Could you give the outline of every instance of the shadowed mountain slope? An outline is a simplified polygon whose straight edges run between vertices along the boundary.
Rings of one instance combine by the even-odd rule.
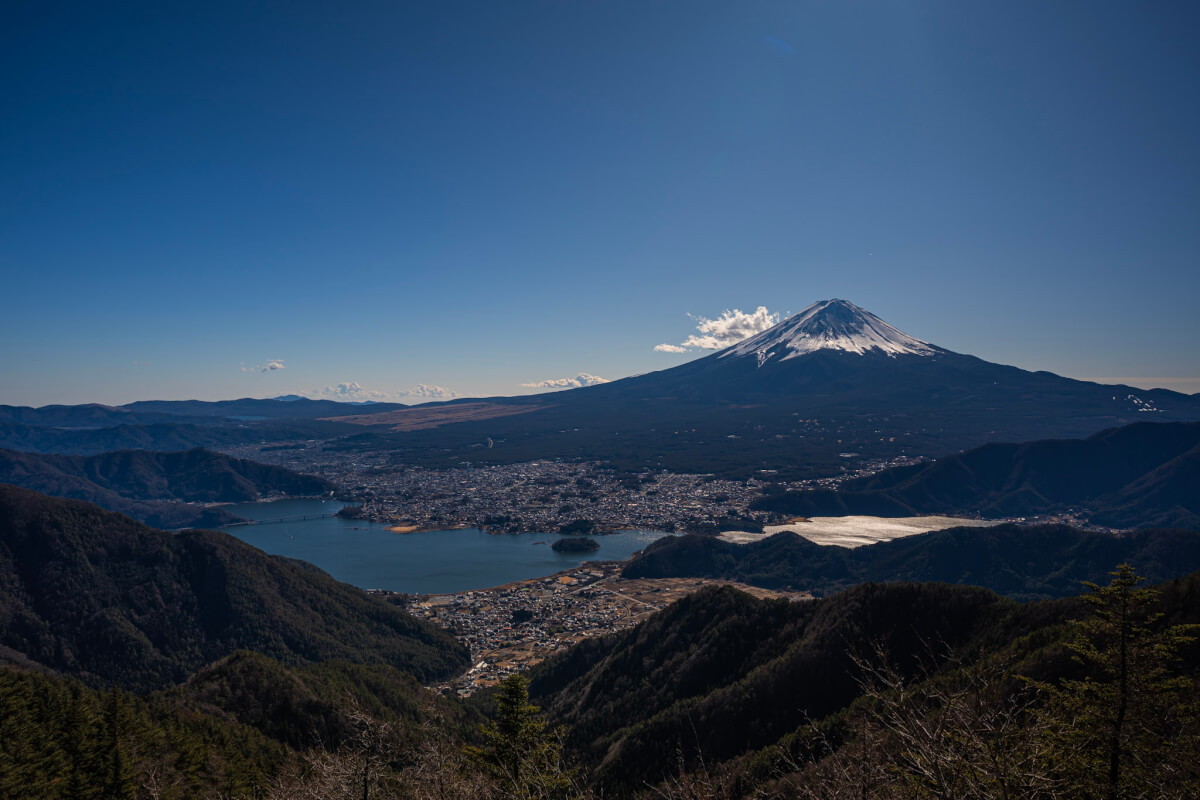
[[[0,486],[0,644],[42,665],[97,683],[112,683],[137,691],[160,688],[182,681],[193,671],[238,649],[251,649],[290,664],[338,659],[391,665],[427,680],[452,673],[466,665],[469,653],[452,636],[303,562],[270,556],[224,533],[204,531],[169,534],[84,502],[52,498],[10,486]]]
[[[37,454],[0,450],[0,483],[9,483],[50,495],[85,500],[159,527],[216,526],[233,521],[237,518],[218,509],[202,509],[182,504],[188,502],[213,503],[254,501],[266,494],[314,495],[330,493],[335,487],[323,479],[302,475],[283,468],[255,463],[196,448],[181,452],[120,451],[88,457]]]
[[[896,468],[843,483],[839,490],[801,491],[768,497],[754,504],[759,509],[804,516],[859,515],[904,516],[927,513],[978,514],[991,517],[1055,513],[1071,509],[1086,509],[1095,523],[1121,528],[1170,526],[1200,529],[1200,423],[1141,423],[1100,432],[1086,439],[1037,441],[1020,444],[990,444],[923,464]]]
[[[768,588],[831,593],[862,582],[907,581],[933,581],[980,586],[1022,600],[1077,595],[1082,581],[1102,582],[1117,565],[1129,562],[1143,575],[1156,582],[1172,579],[1200,569],[1200,532],[1184,530],[1144,530],[1122,535],[1085,531],[1062,525],[1023,526],[1007,524],[988,528],[957,528],[911,536],[857,548],[818,545],[787,531],[744,546],[702,536],[666,537],[653,543],[624,569],[624,577],[701,577],[728,579]]]
[[[531,695],[555,721],[567,725],[567,747],[592,769],[605,797],[720,796],[753,797],[772,774],[772,761],[754,761],[755,752],[776,745],[802,752],[814,722],[845,728],[864,692],[856,657],[875,663],[880,651],[904,680],[944,680],[971,663],[1010,663],[1018,673],[1041,681],[1079,675],[1079,666],[1062,645],[1071,634],[1064,622],[1085,616],[1088,606],[1077,597],[1029,604],[1016,603],[979,588],[932,583],[864,584],[828,598],[814,601],[758,600],[728,587],[709,587],[675,603],[631,629],[600,639],[588,640],[531,670]],[[751,759],[734,768],[747,778],[739,793],[686,795],[659,793],[652,786],[681,769],[702,774],[720,775],[720,765],[741,758]],[[1171,624],[1200,622],[1200,572],[1162,586],[1160,610]],[[1185,652],[1184,669],[1193,676],[1200,665],[1200,650],[1194,646]]]
[[[1021,606],[981,589],[933,584],[864,585],[821,601],[758,600],[728,587],[707,588],[676,603],[630,630],[582,644],[532,670],[531,693],[555,721],[568,725],[568,746],[594,768],[597,782],[620,796],[674,772],[681,760],[694,767],[699,752],[712,764],[773,743],[809,719],[820,719],[849,705],[861,692],[851,657],[879,645],[895,656],[899,667],[910,675],[929,654],[928,642],[939,642],[938,658],[989,636],[1008,640],[1042,621],[1025,617]],[[1056,620],[1066,610],[1065,606],[1049,613]]]

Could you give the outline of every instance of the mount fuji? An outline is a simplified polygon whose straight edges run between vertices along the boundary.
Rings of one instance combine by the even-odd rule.
[[[530,396],[451,401],[522,406],[528,412],[464,421],[420,431],[370,429],[357,445],[395,448],[412,463],[511,462],[550,457],[607,460],[626,468],[659,468],[744,476],[765,470],[782,475],[825,474],[867,459],[945,455],[989,442],[1089,436],[1101,430],[1135,422],[1200,420],[1200,396],[1093,383],[994,363],[946,349],[902,331],[848,301],[835,299],[817,302],[770,328],[723,350],[676,367],[593,386]],[[481,452],[478,443],[491,437],[496,446]]]
[[[901,355],[933,356],[944,350],[904,333],[861,308],[843,300],[819,301],[780,323],[725,350],[718,356],[722,358],[754,356],[760,365],[774,358],[788,360],[821,350],[834,350],[859,354],[878,353],[893,357]]]

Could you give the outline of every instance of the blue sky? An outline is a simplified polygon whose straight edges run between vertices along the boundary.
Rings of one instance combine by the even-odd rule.
[[[680,342],[727,309],[784,313],[833,296],[851,300],[907,332],[950,349],[1032,369],[1200,390],[1200,15],[1195,3],[606,2],[280,3],[8,4],[0,35],[0,402],[20,404],[277,395],[351,383],[391,396],[426,384],[469,395],[534,391],[525,384],[586,374],[612,378],[673,366],[704,352],[656,353],[655,344]]]

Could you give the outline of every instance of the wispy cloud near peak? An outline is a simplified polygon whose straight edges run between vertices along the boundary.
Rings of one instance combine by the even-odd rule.
[[[658,352],[675,353],[682,353],[692,349],[718,350],[726,348],[772,327],[780,321],[781,314],[769,312],[765,306],[759,306],[754,312],[744,312],[735,308],[731,310],[727,309],[718,317],[714,319],[698,316],[693,317],[697,322],[696,326],[698,333],[690,335],[686,340],[677,345],[667,343],[656,345],[653,349]]]
[[[441,386],[428,384],[419,384],[410,388],[398,391],[397,396],[404,399],[418,399],[424,401],[449,400],[458,397],[458,393]]]
[[[546,379],[542,381],[522,383],[522,387],[548,389],[569,389],[608,383],[607,379],[587,373],[581,373],[573,378]]]

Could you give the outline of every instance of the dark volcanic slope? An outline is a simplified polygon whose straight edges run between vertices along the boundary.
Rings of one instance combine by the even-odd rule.
[[[854,549],[815,544],[795,534],[781,533],[752,544],[736,545],[711,537],[693,536],[665,538],[653,544],[623,570],[626,577],[706,577],[728,579],[768,588],[814,591],[824,595],[859,583],[906,580],[933,581],[981,586],[1021,600],[1077,595],[1083,581],[1106,582],[1108,573],[1122,563],[1131,563],[1139,573],[1158,583],[1200,569],[1200,532],[1181,530],[1144,530],[1121,536],[1080,530],[1063,525],[1023,526],[1008,524],[989,528],[958,528],[907,537]]]
[[[296,495],[324,494],[335,488],[327,481],[280,468],[198,449],[168,453],[133,450],[90,456],[41,455],[0,450],[0,481],[56,496],[81,499],[161,527],[208,526],[219,525],[235,519],[221,511],[189,507],[173,501],[200,502],[241,502],[254,500],[269,492]]]
[[[1058,512],[1080,506],[1090,511],[1093,522],[1114,527],[1186,527],[1200,529],[1200,423],[1140,423],[1101,432],[1087,439],[1038,441],[1021,444],[990,444],[923,465],[893,469],[845,483],[838,491],[794,492],[766,498],[755,504],[757,508],[807,516],[855,514],[898,516],[925,513],[976,513],[988,516],[1008,516]]]
[[[55,499],[11,486],[0,486],[0,644],[44,665],[95,682],[111,682],[133,690],[161,688],[183,680],[196,669],[239,649],[251,649],[290,664],[339,659],[362,663],[385,663],[413,673],[422,681],[452,673],[468,664],[468,651],[450,635],[303,562],[269,556],[223,533],[200,531],[172,534],[154,530],[128,518],[79,501]]]

